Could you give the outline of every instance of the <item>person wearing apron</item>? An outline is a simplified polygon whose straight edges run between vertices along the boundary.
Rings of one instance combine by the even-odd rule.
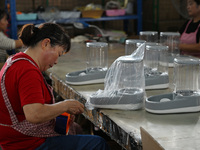
[[[78,101],[71,99],[62,101],[58,103],[55,103],[52,88],[46,81],[41,72],[43,72],[57,64],[58,58],[69,51],[70,47],[70,38],[61,26],[53,23],[45,23],[36,28],[33,24],[28,24],[23,26],[19,37],[27,48],[25,52],[21,52],[9,57],[0,72],[0,80],[1,82],[0,93],[0,145],[3,150],[14,150],[18,149],[29,150],[43,150],[47,149],[60,150],[64,149],[73,150],[85,149],[110,150],[104,139],[98,136],[88,135],[66,135],[67,130],[65,133],[57,132],[56,128],[58,123],[57,119],[60,115],[65,113],[69,114],[64,117],[83,113],[84,109],[84,105]],[[71,124],[66,123],[67,129]]]
[[[189,55],[197,57],[200,57],[200,45],[199,41],[200,35],[200,0],[187,0],[187,7],[188,13],[191,18],[190,20],[186,21],[186,22],[179,31],[181,35],[180,39],[180,43],[179,47],[181,52],[181,54],[185,55]]]

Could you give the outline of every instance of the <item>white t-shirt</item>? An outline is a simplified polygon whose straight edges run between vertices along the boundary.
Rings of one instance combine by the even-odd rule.
[[[2,32],[0,32],[0,62],[4,62],[6,58],[6,53],[7,55],[6,50],[10,50],[15,49],[15,40],[9,38]]]

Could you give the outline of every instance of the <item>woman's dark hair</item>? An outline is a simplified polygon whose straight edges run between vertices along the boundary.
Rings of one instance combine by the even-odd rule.
[[[0,10],[0,20],[5,16],[7,16],[7,12],[5,10],[1,9]]]
[[[70,38],[67,33],[60,25],[53,23],[45,23],[36,28],[33,24],[27,24],[23,26],[19,34],[19,38],[22,40],[23,44],[29,47],[33,47],[39,42],[46,38],[49,38],[50,40],[51,46],[55,46],[57,45],[62,47],[66,50],[64,51],[67,52],[71,49],[70,48],[71,45]]]
[[[196,5],[200,5],[200,0],[193,0],[198,4]]]

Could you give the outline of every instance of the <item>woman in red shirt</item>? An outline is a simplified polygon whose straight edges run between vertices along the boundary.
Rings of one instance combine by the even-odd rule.
[[[54,131],[56,122],[55,118],[61,114],[66,112],[72,115],[79,114],[84,111],[84,105],[77,101],[72,99],[65,100],[58,103],[54,103],[54,98],[52,93],[52,89],[46,82],[41,72],[45,71],[57,63],[57,58],[70,50],[70,39],[62,27],[56,24],[50,23],[46,23],[38,27],[38,28],[31,24],[26,25],[23,27],[19,37],[28,48],[23,52],[18,53],[13,56],[8,58],[0,73],[1,86],[0,99],[0,144],[3,149],[13,150],[26,149],[26,150],[33,149],[70,149],[74,150],[79,149],[109,149],[106,143],[101,137],[89,135],[62,135]]]

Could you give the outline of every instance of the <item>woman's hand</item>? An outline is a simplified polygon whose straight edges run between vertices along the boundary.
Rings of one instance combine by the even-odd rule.
[[[84,112],[84,105],[78,101],[70,99],[68,100],[63,101],[67,104],[65,104],[67,107],[66,112],[73,115],[80,114]]]

